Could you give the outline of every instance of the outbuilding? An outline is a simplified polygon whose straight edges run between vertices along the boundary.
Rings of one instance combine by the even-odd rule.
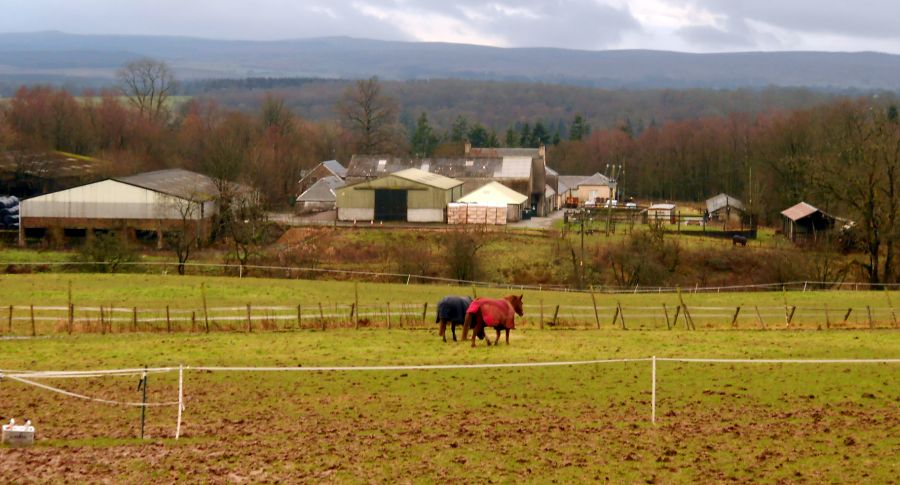
[[[506,207],[506,221],[512,222],[521,220],[523,211],[527,206],[529,197],[523,194],[517,192],[498,182],[491,182],[467,194],[458,200],[458,202],[477,206]]]
[[[345,184],[343,180],[335,176],[327,176],[318,180],[310,187],[297,197],[295,207],[298,214],[308,214],[334,210],[336,201],[336,189],[344,186]]]
[[[805,202],[801,202],[781,212],[783,219],[783,234],[793,241],[816,240],[829,231],[833,229],[837,218]]]
[[[414,168],[410,168],[385,175],[379,178],[347,185],[336,189],[337,219],[344,221],[371,221],[445,222],[447,205],[457,200],[462,196],[462,181]]]
[[[725,193],[721,193],[706,200],[705,204],[708,216],[708,220],[713,221],[726,222],[741,222],[746,211],[744,204],[739,200]]]
[[[670,223],[674,223],[675,209],[676,205],[669,203],[657,203],[648,207],[647,212],[647,219],[648,223],[659,223],[663,224]]]
[[[217,200],[219,191],[213,180],[205,175],[180,169],[173,169],[145,173],[127,177],[113,178],[23,200],[20,207],[19,244],[24,246],[26,233],[40,231],[56,242],[63,242],[66,235],[92,238],[95,230],[120,232],[130,240],[142,233],[155,237],[160,248],[164,232],[180,226],[187,220],[200,239],[207,239],[211,231],[211,220],[218,210]]]

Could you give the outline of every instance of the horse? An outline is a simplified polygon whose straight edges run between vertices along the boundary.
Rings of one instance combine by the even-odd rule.
[[[745,247],[746,247],[748,241],[747,237],[739,235],[733,235],[732,238],[733,247],[739,245]]]
[[[467,340],[468,328],[473,327],[472,347],[476,347],[475,338],[479,333],[484,333],[486,327],[493,327],[496,331],[495,346],[499,343],[501,330],[505,330],[507,346],[509,342],[509,331],[515,327],[514,318],[516,314],[523,316],[522,295],[508,295],[501,299],[477,298],[470,304],[467,310],[463,327],[463,340]],[[487,345],[491,345],[490,339],[486,338]]]
[[[437,303],[436,322],[440,324],[439,336],[443,337],[443,342],[447,342],[445,333],[448,321],[451,325],[453,341],[457,341],[455,330],[456,325],[463,325],[468,307],[472,303],[472,299],[468,297],[458,296],[446,296]]]

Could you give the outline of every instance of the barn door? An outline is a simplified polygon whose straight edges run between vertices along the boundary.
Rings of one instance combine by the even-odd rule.
[[[405,221],[407,218],[407,190],[391,190],[375,189],[375,219],[383,221]]]

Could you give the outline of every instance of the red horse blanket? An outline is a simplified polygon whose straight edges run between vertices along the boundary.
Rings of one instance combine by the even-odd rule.
[[[501,299],[477,298],[469,305],[466,314],[474,314],[483,320],[485,326],[492,327],[499,325],[503,325],[508,329],[514,329],[515,325],[514,320],[515,316],[515,312],[512,306],[508,301]]]

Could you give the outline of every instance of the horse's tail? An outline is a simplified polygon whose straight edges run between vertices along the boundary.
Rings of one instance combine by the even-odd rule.
[[[467,312],[465,315],[464,322],[463,326],[462,341],[466,341],[467,339],[468,332],[470,328],[471,324],[471,314]]]

